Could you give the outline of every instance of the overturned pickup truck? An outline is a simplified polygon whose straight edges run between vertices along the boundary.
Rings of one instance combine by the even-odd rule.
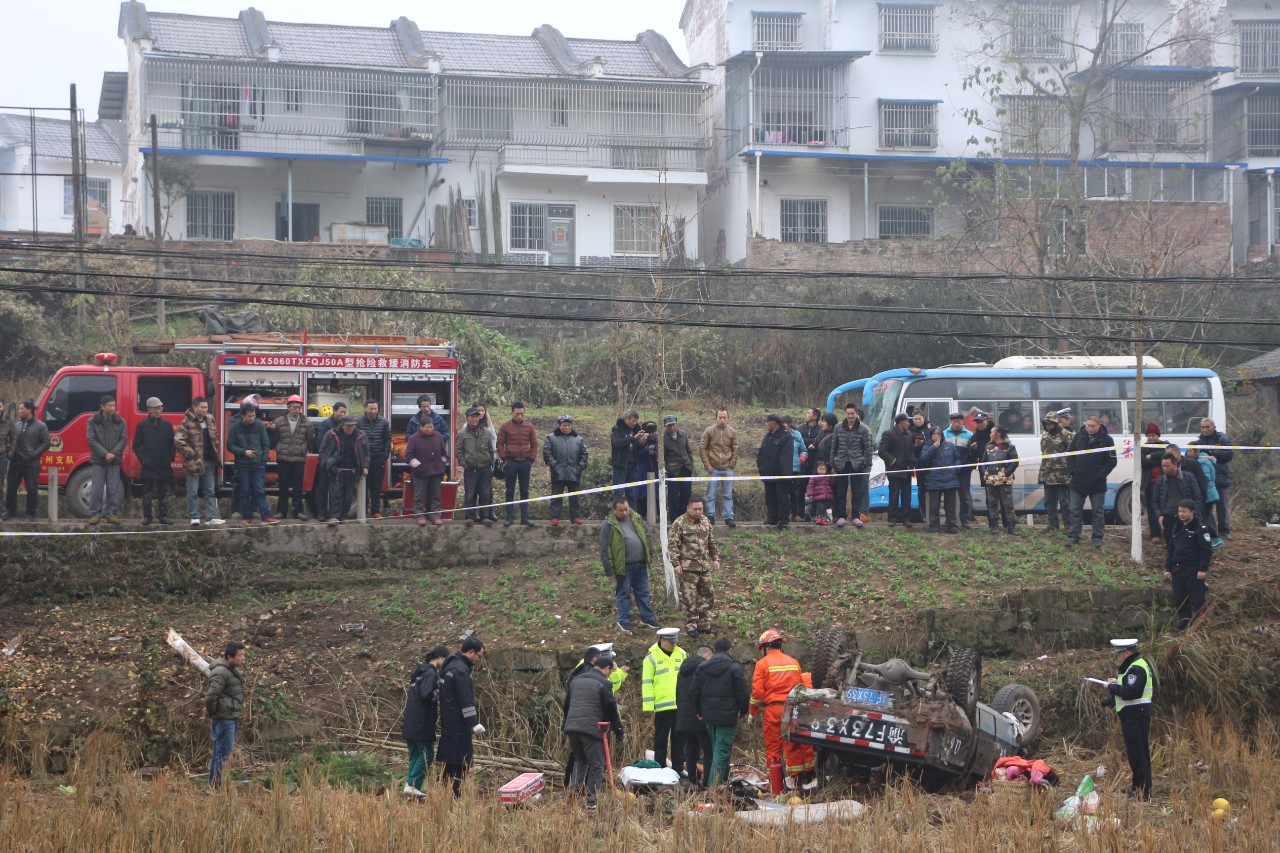
[[[1025,685],[1011,684],[1000,689],[989,704],[978,701],[981,679],[981,658],[973,648],[955,651],[945,669],[930,673],[918,671],[900,658],[877,664],[866,663],[844,630],[834,626],[819,632],[812,669],[814,690],[798,686],[789,695],[782,720],[783,738],[816,747],[820,775],[827,780],[838,775],[868,775],[878,772],[907,771],[928,788],[939,788],[955,781],[962,784],[988,776],[999,757],[1025,753],[1039,732],[1040,710],[1037,694]]]

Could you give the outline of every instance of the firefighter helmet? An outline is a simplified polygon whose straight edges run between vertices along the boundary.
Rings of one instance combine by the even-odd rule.
[[[776,642],[783,641],[784,637],[780,632],[774,629],[769,629],[761,634],[757,642],[758,647],[762,649]]]
[[[286,401],[287,404],[298,403],[300,404],[304,401],[300,395],[295,394],[289,396]]]

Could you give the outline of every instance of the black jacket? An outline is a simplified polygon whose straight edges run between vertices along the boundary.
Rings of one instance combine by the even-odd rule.
[[[973,437],[968,446],[969,462],[975,462],[980,461],[984,455],[991,438],[991,426],[984,430],[973,429]]]
[[[386,417],[379,415],[371,421],[367,416],[361,416],[358,421],[357,429],[364,434],[368,441],[369,451],[371,459],[386,459],[391,454],[391,426]]]
[[[884,432],[880,438],[877,453],[884,462],[889,477],[910,477],[910,472],[916,465],[916,454],[913,434],[910,429],[901,430],[895,425]]]
[[[149,417],[139,422],[136,427],[132,443],[132,448],[141,465],[141,474],[143,478],[173,478],[172,465],[176,457],[175,436],[174,429],[171,423],[163,418],[153,418]]]
[[[479,721],[475,705],[474,692],[471,675],[472,662],[460,653],[455,653],[447,659],[442,669],[438,701],[442,736],[470,734]]]
[[[618,418],[611,432],[611,466],[616,467],[622,467],[629,468],[635,464],[636,458],[636,447],[634,436],[639,430],[638,426],[634,428],[628,426],[623,419]]]
[[[804,450],[807,455],[807,459],[802,465],[801,472],[807,474],[813,473],[817,461],[817,446],[824,434],[821,422],[812,425],[804,424],[798,426],[797,429],[800,433],[804,444]]]
[[[679,733],[695,734],[705,731],[705,726],[698,718],[691,694],[694,674],[706,660],[697,654],[689,654],[682,663],[677,675],[676,694],[677,709],[675,729]]]
[[[750,691],[740,665],[726,653],[716,653],[694,671],[690,699],[696,713],[704,724],[720,726],[736,725],[737,721],[748,714]]]
[[[1198,461],[1182,456],[1179,462],[1179,468],[1183,473],[1191,476],[1196,482],[1199,492],[1197,513],[1200,518],[1206,518],[1204,503],[1208,500],[1209,488],[1208,479]],[[1217,481],[1215,473],[1215,485]]]
[[[606,721],[621,740],[624,735],[616,701],[613,696],[612,686],[606,676],[593,665],[570,681],[567,689],[564,732],[581,734],[598,739],[603,739],[597,723]]]
[[[1179,479],[1181,490],[1181,499],[1192,500],[1196,506],[1197,517],[1204,517],[1205,506],[1204,501],[1204,493],[1200,489],[1199,483],[1187,470],[1183,470]],[[1156,515],[1164,514],[1164,505],[1166,501],[1168,489],[1168,475],[1162,475],[1153,486],[1150,497],[1150,503],[1155,509]],[[1198,463],[1192,463],[1198,472],[1199,468]]]
[[[774,476],[789,475],[793,473],[792,464],[795,452],[794,441],[789,430],[781,428],[773,432],[766,432],[757,454],[756,465],[761,476]]]
[[[1143,472],[1142,491],[1148,491],[1161,474],[1161,464],[1164,457],[1166,444],[1143,444],[1141,448],[1141,467]]]
[[[402,725],[402,737],[406,740],[434,741],[436,735],[440,681],[440,677],[436,667],[426,661],[417,666],[408,685]]]
[[[1165,570],[1172,573],[1189,574],[1209,571],[1212,554],[1212,532],[1196,518],[1184,525],[1181,521],[1176,521],[1167,546]]]
[[[1141,667],[1135,667],[1129,672],[1130,665],[1141,656],[1135,653],[1129,655],[1118,666],[1117,682],[1107,686],[1108,695],[1102,698],[1103,707],[1114,708],[1114,696],[1129,701],[1140,698],[1145,690],[1147,679],[1146,673]],[[1153,717],[1153,704],[1148,703],[1125,707],[1118,714],[1122,717]]]
[[[13,424],[13,439],[11,453],[11,458],[22,464],[30,464],[39,462],[44,453],[51,448],[51,439],[46,424],[34,417],[26,422],[16,418]]]
[[[1215,458],[1217,464],[1215,482],[1219,489],[1230,486],[1229,462],[1234,458],[1234,451],[1229,449],[1222,450],[1202,451],[1211,455]],[[1189,443],[1199,445],[1229,445],[1230,441],[1226,435],[1220,431],[1216,431],[1210,436],[1202,436]]]
[[[1074,451],[1105,447],[1112,448],[1110,452],[1104,451],[1067,456],[1070,479],[1069,487],[1073,491],[1087,495],[1105,490],[1109,473],[1116,467],[1117,461],[1112,436],[1100,428],[1096,435],[1091,436],[1086,428],[1081,428],[1069,448]]]

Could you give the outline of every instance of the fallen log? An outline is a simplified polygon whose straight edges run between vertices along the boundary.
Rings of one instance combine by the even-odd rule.
[[[167,635],[167,642],[176,652],[204,675],[208,677],[210,670],[210,663],[189,645],[174,629],[170,628]]]

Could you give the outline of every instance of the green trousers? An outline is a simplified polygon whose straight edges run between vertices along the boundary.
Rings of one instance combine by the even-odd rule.
[[[434,741],[410,739],[406,741],[409,753],[409,762],[407,784],[422,791],[427,772],[434,762]]]
[[[736,730],[736,725],[707,725],[707,730],[711,740],[712,748],[711,766],[708,775],[708,785],[712,786],[727,782],[729,774],[730,761]]]

